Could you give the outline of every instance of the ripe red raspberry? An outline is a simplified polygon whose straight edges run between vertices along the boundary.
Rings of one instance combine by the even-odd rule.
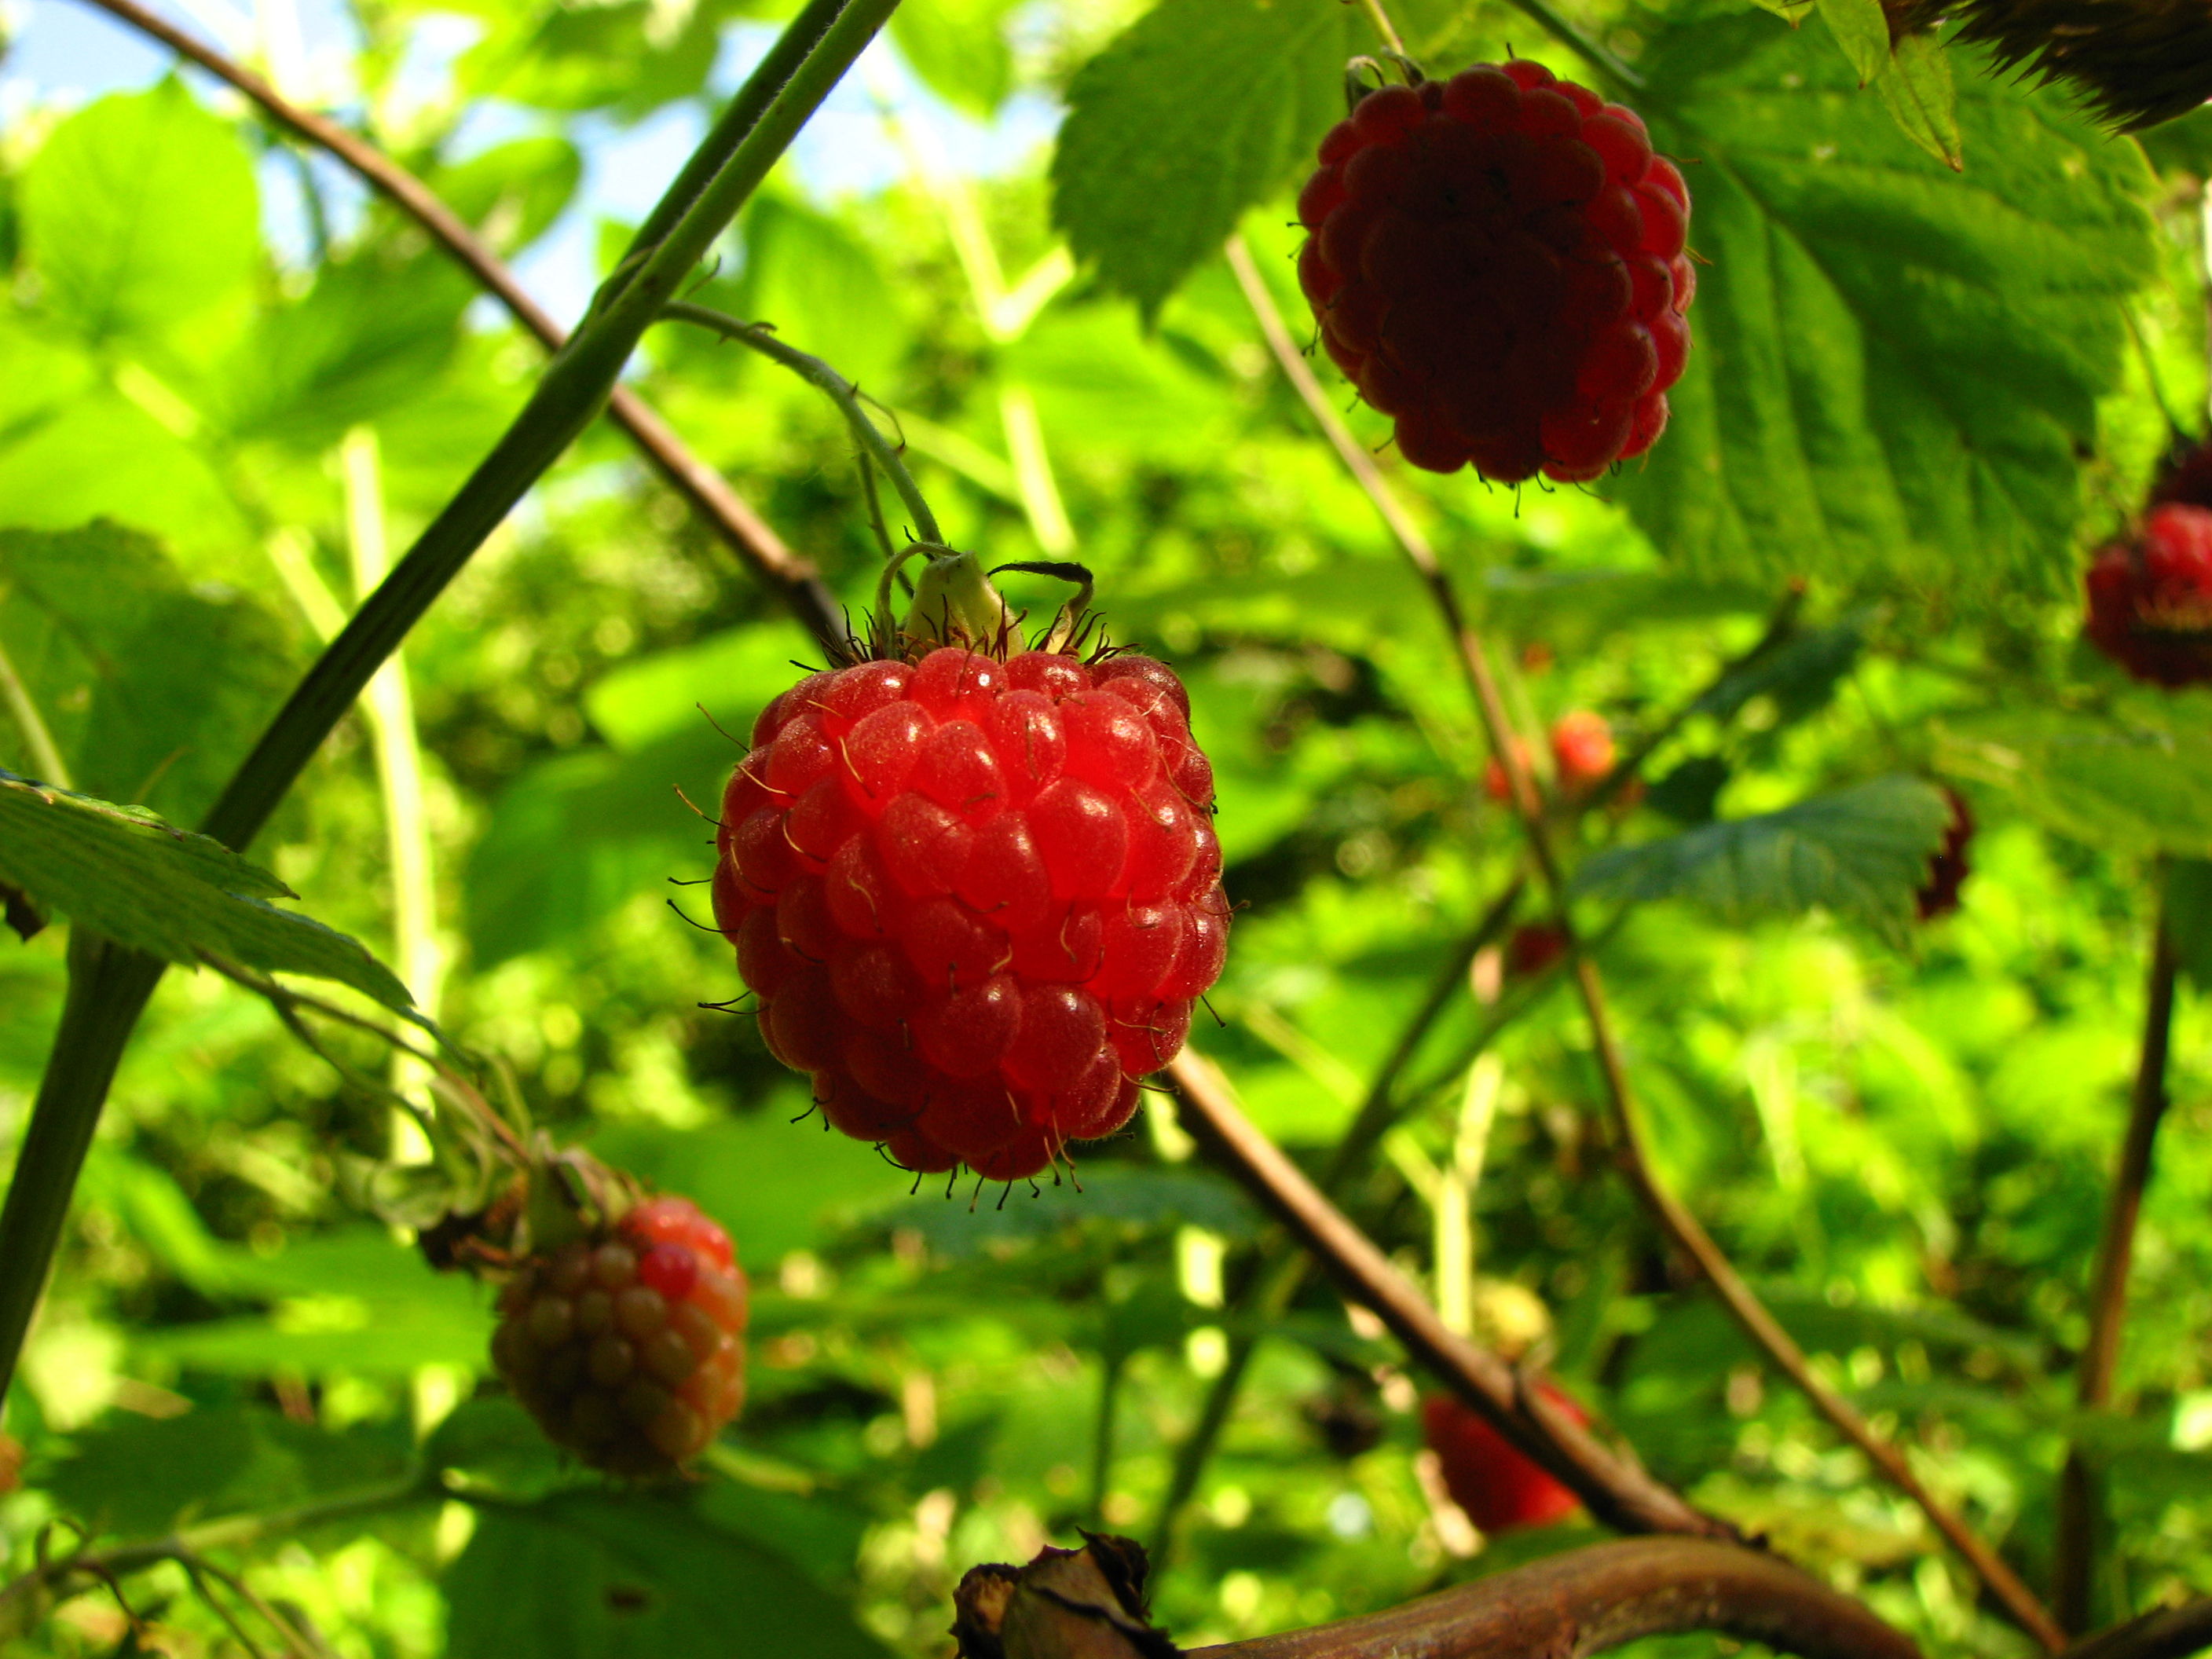
[[[2167,504],[2153,508],[2136,537],[2113,541],[2100,550],[2087,575],[2087,634],[2094,644],[2137,679],[2174,688],[2212,680],[2212,510],[2193,505]]]
[[[1570,796],[1580,794],[1603,780],[1611,771],[1615,761],[1615,748],[1609,727],[1601,716],[1589,710],[1576,710],[1563,715],[1551,728],[1549,741],[1563,792]]]
[[[1515,1447],[1471,1408],[1449,1395],[1431,1395],[1423,1403],[1424,1438],[1439,1457],[1443,1481],[1452,1498],[1484,1534],[1495,1534],[1517,1528],[1553,1525],[1571,1516],[1581,1504],[1573,1492]],[[1587,1413],[1559,1389],[1547,1380],[1537,1384],[1545,1399],[1578,1425],[1587,1424]]]
[[[526,1261],[502,1291],[491,1354],[501,1375],[550,1438],[593,1468],[631,1478],[666,1474],[699,1452],[740,1409],[744,1388],[742,1336],[747,1318],[747,1286],[726,1232],[684,1198],[659,1196],[635,1205],[613,1225]]]
[[[1494,801],[1503,804],[1510,803],[1511,787],[1504,769],[1494,756],[1486,761],[1484,776],[1484,787],[1486,795]],[[1517,737],[1511,738],[1513,751],[1525,770],[1532,766],[1532,757],[1528,743]],[[1538,786],[1540,793],[1540,781]]]
[[[910,663],[881,659],[809,678],[764,709],[722,802],[714,903],[776,1058],[809,1074],[828,1122],[919,1172],[969,1166],[993,1181],[1028,1177],[1059,1157],[1068,1142],[1115,1133],[1134,1112],[1139,1080],[1181,1049],[1195,1001],[1223,969],[1229,917],[1212,819],[1212,770],[1189,736],[1188,694],[1164,664],[1126,653],[1085,663],[1061,652],[1029,651],[1008,659],[947,646]]]
[[[1928,881],[1915,893],[1917,918],[1923,922],[1955,912],[1960,906],[1960,886],[1971,870],[1965,851],[1975,830],[1975,822],[1967,803],[1956,791],[1945,787],[1951,813],[1942,846],[1930,860]]]
[[[1476,65],[1449,81],[1370,92],[1325,138],[1297,210],[1310,234],[1297,268],[1330,355],[1370,404],[1395,418],[1397,445],[1408,463],[1444,473],[1470,464],[1486,479],[1515,483],[1538,473],[1570,483],[1596,478],[1617,459],[1644,453],[1668,422],[1666,391],[1681,374],[1691,341],[1686,315],[1696,283],[1685,245],[1690,198],[1678,170],[1654,153],[1640,118],[1531,62]]]

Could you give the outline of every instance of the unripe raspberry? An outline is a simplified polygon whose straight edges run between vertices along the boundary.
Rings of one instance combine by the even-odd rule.
[[[1431,1395],[1423,1402],[1424,1438],[1438,1456],[1445,1485],[1453,1499],[1483,1533],[1493,1534],[1520,1528],[1553,1525],[1569,1518],[1581,1504],[1573,1492],[1510,1443],[1475,1411],[1450,1396]],[[1579,1425],[1588,1423],[1587,1413],[1555,1385],[1547,1380],[1537,1384],[1545,1399]]]
[[[1570,796],[1579,794],[1603,780],[1610,772],[1615,761],[1615,749],[1610,729],[1602,717],[1589,710],[1576,710],[1563,715],[1550,730],[1550,744],[1563,792]]]
[[[1194,1003],[1223,970],[1229,918],[1212,820],[1212,770],[1189,733],[1188,694],[1164,664],[1127,653],[1086,662],[1060,652],[1029,651],[1005,659],[945,646],[911,663],[880,660],[810,678],[764,709],[722,802],[714,902],[776,1058],[810,1076],[828,1122],[920,1172],[967,1166],[995,1181],[1039,1172],[1073,1141],[1111,1134],[1134,1112],[1139,1079],[1165,1065],[1182,1048]]]
[[[747,1314],[747,1286],[726,1232],[684,1198],[659,1197],[635,1205],[614,1224],[525,1261],[502,1291],[491,1353],[501,1376],[551,1439],[593,1468],[628,1478],[668,1474],[699,1452],[740,1409],[744,1392],[743,1336]]]
[[[1486,479],[1515,483],[1540,472],[1558,481],[1584,482],[1650,447],[1668,422],[1667,390],[1680,375],[1691,342],[1686,315],[1696,283],[1686,247],[1689,195],[1675,167],[1656,155],[1639,118],[1532,62],[1478,64],[1449,81],[1370,92],[1322,142],[1317,170],[1298,196],[1298,217],[1310,234],[1297,267],[1328,353],[1370,404],[1394,418],[1399,449],[1410,464],[1445,473],[1471,464]]]
[[[2212,680],[2212,510],[2192,505],[2172,503],[2154,507],[2136,536],[2112,542],[2100,550],[2087,575],[2087,633],[2093,644],[2137,679],[2174,688]]]

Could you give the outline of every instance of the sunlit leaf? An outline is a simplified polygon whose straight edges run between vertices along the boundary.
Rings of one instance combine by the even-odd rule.
[[[1922,780],[1898,776],[1878,779],[1766,814],[1711,823],[1672,838],[1614,850],[1595,858],[1577,874],[1577,890],[1637,902],[1674,897],[1700,903],[1733,923],[1799,914],[1818,906],[1863,922],[1893,941],[1900,940],[1913,912],[1913,893],[1928,880],[1928,860],[1940,846],[1950,809],[1942,791]]]
[[[1939,761],[1945,769],[2008,789],[2022,811],[2051,827],[2093,846],[2141,855],[2160,852],[2196,858],[2212,856],[2212,726],[2139,702],[2118,720],[2045,709],[1992,715],[1949,723],[1940,736]]]

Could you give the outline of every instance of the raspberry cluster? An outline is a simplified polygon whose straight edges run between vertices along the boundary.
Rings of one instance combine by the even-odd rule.
[[[1422,1403],[1425,1440],[1438,1457],[1443,1480],[1449,1495],[1483,1533],[1494,1534],[1518,1528],[1554,1525],[1570,1517],[1581,1504],[1574,1493],[1511,1443],[1474,1410],[1449,1395],[1431,1395]],[[1579,1425],[1589,1421],[1583,1408],[1552,1382],[1537,1384],[1546,1400]]]
[[[1182,1047],[1194,1002],[1223,969],[1229,916],[1212,818],[1212,769],[1189,735],[1188,696],[1171,669],[1146,657],[1028,651],[1010,659],[945,646],[912,663],[881,659],[811,677],[766,708],[722,802],[714,905],[775,1057],[811,1077],[827,1121],[918,1172],[946,1171],[963,1163],[992,1181],[1034,1176],[1074,1141],[1111,1134],[1134,1112],[1138,1079],[1164,1066]]]
[[[2212,681],[2212,510],[2199,505],[2172,501],[2153,507],[2136,535],[2110,543],[2099,551],[2087,575],[2087,635],[2096,647],[2137,679],[2171,688]]]
[[[1447,82],[1386,87],[1367,94],[1321,143],[1318,168],[1298,197],[1298,218],[1311,234],[1298,259],[1299,280],[1320,323],[1324,346],[1370,404],[1395,418],[1397,447],[1410,464],[1445,473],[1470,464],[1493,482],[1594,480],[1617,459],[1644,453],[1666,427],[1667,396],[1686,361],[1694,271],[1684,249],[1690,198],[1678,170],[1655,155],[1640,118],[1532,62],[1475,65]]]
[[[700,1451],[740,1409],[744,1389],[742,1337],[747,1317],[747,1287],[726,1233],[684,1198],[660,1197],[638,1203],[611,1227],[525,1261],[503,1290],[491,1353],[499,1372],[550,1438],[594,1468],[629,1478],[667,1474]]]

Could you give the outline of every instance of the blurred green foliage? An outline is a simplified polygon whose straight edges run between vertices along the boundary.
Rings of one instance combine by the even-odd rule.
[[[2082,549],[2112,532],[2205,380],[2198,116],[2147,143],[2102,137],[2060,95],[1960,68],[1958,177],[1914,149],[1820,35],[1756,13],[1593,3],[1576,11],[1637,61],[1662,144],[1697,160],[1692,241],[1710,259],[1673,429],[1649,459],[1592,491],[1486,489],[1390,470],[1463,590],[1540,768],[1549,723],[1595,709],[1642,779],[1606,811],[1561,815],[1666,1174],[1821,1364],[1912,1449],[1932,1485],[2047,1583],[2057,1463],[2070,1436],[2090,1447],[2109,1544],[2100,1617],[2212,1589],[2212,698],[2132,687],[2076,642]],[[935,1655],[967,1566],[1024,1558],[1082,1523],[1146,1534],[1223,1348],[1223,1259],[1267,1237],[1259,1214],[1158,1115],[1086,1152],[1075,1182],[1003,1194],[915,1182],[827,1133],[750,1022],[706,911],[709,811],[746,728],[815,649],[617,435],[595,429],[431,611],[404,651],[425,782],[434,1018],[507,1073],[538,1124],[686,1193],[730,1226],[756,1288],[750,1401],[691,1487],[610,1491],[562,1466],[487,1376],[488,1299],[376,1219],[420,1171],[386,1102],[384,1051],[325,1027],[351,1084],[289,1037],[266,1005],[208,974],[172,974],[133,1042],[8,1418],[26,1453],[0,1530],[12,1571],[81,1532],[95,1542],[301,1507],[236,1558],[261,1595],[337,1653]],[[698,293],[855,375],[901,422],[908,455],[949,536],[999,562],[1075,554],[1115,635],[1173,657],[1216,763],[1235,942],[1198,1042],[1261,1123],[1316,1161],[1349,1121],[1413,1009],[1522,859],[1443,638],[1370,506],[1316,436],[1217,252],[1241,227],[1280,304],[1298,317],[1289,192],[1327,125],[1346,51],[1372,50],[1356,9],[908,0],[890,36],[922,89],[890,77],[823,120],[890,181],[836,195],[788,165],[750,209]],[[324,177],[194,78],[33,110],[0,139],[0,641],[79,788],[190,822],[308,659],[318,593],[350,604],[363,523],[398,547],[435,512],[518,407],[541,356],[377,203],[312,198],[304,252],[270,237],[270,193]],[[1507,982],[1506,1078],[1476,1197],[1480,1272],[1547,1307],[1553,1364],[1657,1474],[1828,1576],[1946,1655],[2020,1652],[1924,1523],[1747,1350],[1613,1176],[1588,1034],[1553,982]],[[1192,1645],[1389,1604],[1595,1535],[1586,1526],[1497,1539],[1472,1556],[1424,1483],[1419,1382],[1318,1280],[1275,1319],[1164,1567],[1161,1620]],[[769,7],[473,0],[472,42],[441,64],[418,49],[434,9],[357,0],[339,100],[508,254],[568,224],[592,137],[726,92]],[[634,382],[858,611],[873,592],[873,545],[836,416],[801,386],[702,334],[650,338]],[[2120,1410],[2085,1423],[2069,1366],[2138,1037],[2147,934],[2162,882],[2197,988],[2175,1030],[2174,1103],[2148,1193],[2121,1369]],[[349,720],[254,854],[330,925],[401,963],[378,733]],[[1346,1201],[1418,1274],[1432,1271],[1431,1218],[1407,1172],[1451,1157],[1463,1073],[1485,1013],[1463,979],[1401,1091],[1402,1128]],[[0,1127],[19,1135],[64,979],[61,927],[0,951]],[[1402,8],[1433,68],[1516,48],[1578,72],[1528,21],[1494,5]],[[1942,802],[1916,777],[1960,788],[1979,823],[1960,915],[1899,923]],[[1066,138],[985,175],[934,159],[958,124],[1067,105]],[[131,1583],[168,1651],[238,1645],[174,1564]],[[115,1600],[94,1589],[14,1636],[26,1653],[132,1650]],[[1750,658],[1786,582],[1808,585],[1777,648]],[[33,773],[15,705],[0,706],[0,765]],[[400,1500],[411,1469],[445,1470],[459,1498]]]

